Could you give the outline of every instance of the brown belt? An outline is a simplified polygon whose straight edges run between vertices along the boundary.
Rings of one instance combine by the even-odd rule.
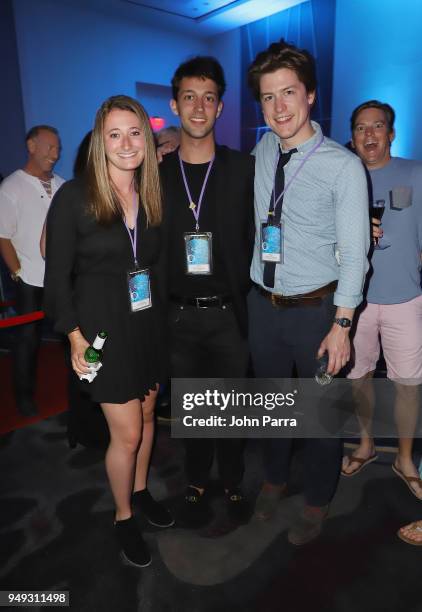
[[[255,286],[259,293],[271,301],[273,306],[283,307],[306,306],[314,306],[321,302],[321,299],[325,296],[334,293],[337,287],[338,281],[332,281],[331,283],[305,294],[291,295],[287,296],[279,294],[275,294],[268,291],[259,285],[255,284]]]

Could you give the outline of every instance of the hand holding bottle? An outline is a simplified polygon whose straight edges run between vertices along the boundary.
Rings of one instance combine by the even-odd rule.
[[[92,345],[89,344],[78,328],[69,333],[69,338],[71,345],[71,355],[72,367],[81,380],[85,380],[91,383],[97,375],[98,370],[102,367],[102,349],[107,336],[106,332],[99,332],[96,337]]]
[[[97,375],[98,371],[102,366],[103,350],[102,352],[103,346],[107,337],[107,333],[103,331],[97,332],[97,334],[93,344],[88,346],[85,350],[84,355],[84,359],[87,364],[90,371],[80,376],[80,380],[85,380],[91,383]]]
[[[76,329],[69,333],[68,336],[71,348],[71,358],[72,368],[79,377],[84,374],[87,374],[91,372],[89,365],[86,361],[84,355],[86,350],[90,345],[77,327]]]

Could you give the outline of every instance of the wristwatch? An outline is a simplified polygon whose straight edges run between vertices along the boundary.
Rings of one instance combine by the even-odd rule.
[[[352,324],[352,322],[349,318],[343,317],[341,318],[334,318],[334,322],[340,326],[344,328],[350,328]]]

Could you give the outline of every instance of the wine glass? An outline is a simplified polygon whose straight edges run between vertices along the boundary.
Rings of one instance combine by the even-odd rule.
[[[385,199],[380,199],[373,202],[370,211],[371,219],[375,218],[381,222],[385,209]],[[374,249],[379,249],[386,248],[391,245],[380,245],[381,239],[375,238],[374,241]]]

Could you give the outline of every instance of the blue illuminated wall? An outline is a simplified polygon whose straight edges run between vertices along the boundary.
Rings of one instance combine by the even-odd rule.
[[[408,0],[401,2],[394,0],[337,0],[333,97],[333,118],[332,131],[333,137],[344,143],[350,138],[349,119],[353,108],[365,100],[376,98],[391,104],[396,112],[396,137],[392,149],[393,154],[409,158],[422,159],[422,132],[420,119],[422,94],[422,3],[418,0]]]
[[[173,125],[178,126],[179,124],[178,118],[174,115],[170,107],[169,102],[172,96],[171,85],[160,85],[148,83],[138,83],[136,85],[137,98],[142,104],[150,117],[157,116],[165,120],[165,128]]]
[[[74,6],[51,0],[14,0],[15,17],[25,122],[27,128],[37,123],[50,123],[59,129],[63,144],[62,158],[55,168],[66,178],[71,177],[74,158],[80,141],[92,125],[96,109],[105,98],[118,92],[136,97],[138,81],[168,86],[176,66],[189,55],[208,52],[208,45],[199,38],[143,26],[137,23],[81,8],[76,1]]]
[[[8,44],[8,65],[14,65],[16,102],[15,109],[19,108],[19,88],[21,88],[20,113],[16,112],[14,118],[20,117],[20,128],[14,125],[12,149],[15,155],[8,154],[10,162],[6,172],[20,165],[26,153],[21,135],[35,123],[49,123],[59,128],[63,145],[62,157],[55,169],[66,178],[70,178],[76,152],[82,138],[92,126],[95,111],[103,100],[112,94],[123,93],[142,98],[138,83],[146,83],[155,86],[168,86],[175,67],[189,56],[196,54],[213,54],[222,62],[226,73],[227,90],[224,100],[224,111],[217,124],[216,133],[218,142],[237,148],[241,146],[241,125],[244,121],[244,105],[247,95],[251,106],[254,105],[241,82],[246,68],[251,57],[243,50],[242,33],[239,28],[206,39],[149,26],[89,9],[83,1],[61,2],[54,0],[6,0],[3,5],[13,6],[16,32],[15,46]],[[249,38],[253,40],[252,51],[257,52],[261,43],[266,47],[267,39],[277,39],[282,35],[293,41],[318,51],[320,60],[324,66],[323,81],[332,83],[324,74],[331,75],[330,55],[324,55],[331,39],[331,11],[317,7],[327,4],[333,8],[334,0],[310,0],[303,4],[249,26]],[[318,103],[317,112],[328,127],[330,114],[330,96],[325,94],[325,85]],[[152,110],[151,99],[146,99],[148,110]],[[161,110],[166,101],[160,99]],[[0,100],[3,111],[5,102]],[[9,13],[9,26],[12,18]]]
[[[241,101],[241,97],[239,93],[241,89],[241,42],[240,29],[237,28],[208,39],[209,49],[209,53],[213,55],[220,61],[224,68],[227,86],[224,98],[224,106],[223,111],[218,120],[216,126],[216,138],[219,143],[228,145],[236,149],[240,149]]]
[[[267,48],[271,42],[277,41],[283,37],[286,41],[308,50],[313,54],[317,62],[318,87],[316,102],[313,109],[313,118],[320,123],[325,134],[329,135],[331,128],[331,110],[335,9],[335,0],[309,0],[308,1],[276,14],[244,26],[241,30],[242,83],[241,140],[243,150],[251,150],[259,139],[265,127],[259,104],[254,101],[247,86],[246,75],[248,67],[255,57],[257,53]]]
[[[12,0],[2,0],[0,4],[0,36],[1,104],[0,109],[2,117],[1,125],[2,143],[0,150],[0,173],[5,176],[24,164],[26,159],[25,144],[25,126],[17,50]]]

